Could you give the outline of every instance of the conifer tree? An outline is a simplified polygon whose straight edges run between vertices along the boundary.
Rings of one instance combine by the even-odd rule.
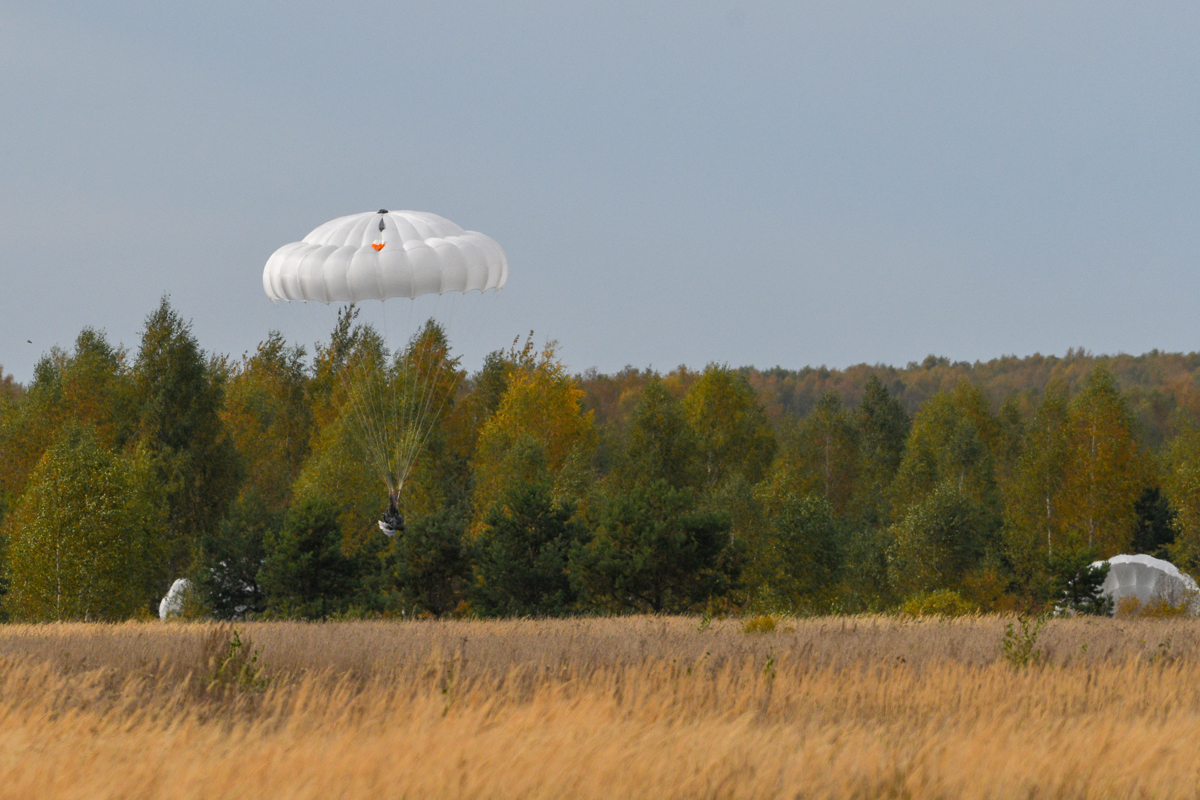
[[[592,540],[573,554],[571,567],[573,580],[591,600],[610,610],[623,612],[682,613],[729,591],[736,582],[741,564],[728,537],[729,522],[720,516],[697,509],[693,490],[673,487],[661,478],[636,486],[611,498]]]
[[[312,619],[321,619],[348,608],[359,588],[363,570],[359,562],[343,554],[341,533],[335,506],[325,498],[305,497],[290,509],[279,532],[267,531],[264,542],[265,559],[256,579],[265,595],[267,610],[284,615]]]
[[[511,466],[509,474],[517,478],[507,483],[484,517],[484,527],[470,545],[473,556],[475,579],[471,594],[473,610],[485,616],[557,616],[568,612],[574,606],[575,594],[568,575],[570,553],[586,540],[586,530],[569,501],[555,501],[540,442],[526,436],[510,454],[510,460],[521,460],[524,464]]]

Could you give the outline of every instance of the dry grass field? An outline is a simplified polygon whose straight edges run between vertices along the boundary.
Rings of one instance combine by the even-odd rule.
[[[1007,798],[1167,798],[1200,796],[1200,622],[1057,619],[1043,629],[1029,666],[1013,666],[1000,647],[1009,619],[997,617],[919,621],[884,617],[780,620],[773,631],[747,633],[741,620],[645,618],[485,622],[248,623],[234,629],[210,624],[160,624],[12,626],[0,627],[0,796],[7,798]]]

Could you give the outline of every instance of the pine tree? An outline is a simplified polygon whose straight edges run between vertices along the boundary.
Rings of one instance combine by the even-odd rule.
[[[575,594],[568,575],[568,560],[572,551],[586,539],[586,532],[571,503],[554,501],[550,482],[544,479],[517,480],[506,487],[500,499],[492,505],[484,519],[484,528],[472,543],[475,579],[472,591],[472,609],[485,616],[558,616],[566,613],[574,606]]]
[[[737,580],[739,565],[728,536],[729,522],[716,514],[698,511],[692,489],[674,488],[663,478],[617,494],[610,499],[597,531],[588,545],[574,551],[571,568],[573,580],[591,599],[602,607],[621,612],[683,613],[714,597],[727,593]]]
[[[347,609],[358,592],[363,571],[360,562],[343,554],[342,537],[335,506],[326,499],[309,497],[300,501],[290,509],[281,529],[277,532],[267,531],[264,542],[265,559],[256,579],[266,597],[266,609],[283,615],[312,619],[321,619]]]

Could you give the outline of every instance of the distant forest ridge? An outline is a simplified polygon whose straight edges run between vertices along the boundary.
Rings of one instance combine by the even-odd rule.
[[[1051,382],[1062,382],[1072,396],[1095,366],[1102,364],[1111,372],[1137,418],[1141,438],[1146,446],[1157,447],[1174,435],[1173,413],[1181,412],[1200,422],[1200,353],[1167,353],[1156,349],[1141,355],[1096,355],[1081,348],[1069,349],[1064,356],[1005,356],[984,362],[953,361],[943,356],[928,355],[922,362],[911,361],[905,366],[857,364],[846,368],[806,367],[800,369],[743,367],[737,369],[756,391],[769,419],[777,426],[789,418],[805,418],[825,394],[834,392],[846,407],[859,404],[869,377],[876,376],[911,416],[938,391],[950,391],[964,379],[980,387],[996,409],[1006,402],[1015,403],[1023,418],[1029,418]],[[611,375],[590,368],[577,376],[585,395],[583,406],[593,411],[599,424],[619,422],[636,400],[637,392],[656,371],[629,366]],[[680,397],[700,374],[701,369],[681,366],[666,374],[667,383]],[[22,395],[25,388],[0,366],[0,395]]]
[[[859,404],[869,377],[876,376],[911,416],[938,391],[949,391],[965,380],[980,387],[996,409],[1007,402],[1015,403],[1022,417],[1029,419],[1049,384],[1060,381],[1073,396],[1091,371],[1100,364],[1108,368],[1137,418],[1140,436],[1146,446],[1157,447],[1174,435],[1177,410],[1200,422],[1200,353],[1165,353],[1156,349],[1141,355],[1097,355],[1082,348],[1068,350],[1064,356],[1006,356],[983,362],[952,361],[946,357],[931,355],[920,362],[912,361],[904,367],[862,364],[840,369],[807,366],[801,369],[742,367],[738,369],[755,389],[770,420],[777,426],[789,418],[805,418],[816,406],[821,397],[832,391],[846,407]],[[578,377],[585,394],[585,406],[593,410],[599,423],[616,421],[653,371],[628,367],[610,376],[589,369]],[[668,382],[681,395],[701,373],[683,365],[667,374]]]

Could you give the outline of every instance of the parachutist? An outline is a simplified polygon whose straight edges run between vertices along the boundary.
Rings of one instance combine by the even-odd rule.
[[[389,507],[378,524],[382,532],[391,539],[398,533],[403,533],[405,529],[405,520],[398,510],[397,503],[397,493],[393,492],[389,492]]]

